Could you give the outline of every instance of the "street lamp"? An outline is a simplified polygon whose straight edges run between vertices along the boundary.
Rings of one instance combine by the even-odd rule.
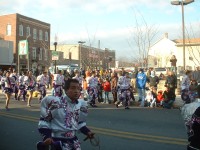
[[[183,69],[185,70],[186,69],[185,54],[185,30],[184,15],[184,5],[190,4],[191,3],[195,1],[193,0],[180,0],[182,1],[176,0],[171,0],[171,4],[174,5],[181,5],[182,11],[182,26],[183,40]]]
[[[78,41],[79,45],[80,45],[79,52],[79,56],[80,66],[79,64],[80,68],[82,68],[82,58],[81,54],[83,54],[81,52],[82,44],[87,43],[84,41]]]

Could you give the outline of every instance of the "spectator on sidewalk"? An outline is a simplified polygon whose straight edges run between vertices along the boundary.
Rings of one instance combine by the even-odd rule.
[[[111,103],[109,98],[109,94],[111,91],[111,84],[108,77],[107,79],[106,77],[106,80],[103,84],[103,88],[105,96],[104,101],[104,103],[110,104]]]
[[[147,80],[147,81],[149,84],[150,88],[155,88],[153,89],[157,90],[157,86],[159,82],[159,80],[158,76],[156,76],[154,71],[151,71],[151,73]]]
[[[175,95],[175,90],[177,87],[177,78],[173,71],[169,71],[168,74],[168,76],[166,78],[165,84],[169,89],[170,87],[170,91],[172,91]]]
[[[140,106],[143,107],[144,107],[145,93],[145,88],[147,79],[146,74],[145,74],[143,69],[141,68],[138,73],[136,78],[136,82],[138,90],[139,100],[141,102]]]
[[[166,88],[163,94],[164,100],[163,99],[162,104],[163,108],[171,109],[171,107],[172,107],[175,100],[175,96],[176,97],[174,92],[167,86],[166,87]]]

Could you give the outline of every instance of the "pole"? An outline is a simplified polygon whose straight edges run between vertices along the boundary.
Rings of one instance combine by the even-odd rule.
[[[80,49],[79,56],[80,64],[80,68],[82,68],[82,62],[81,53],[81,49],[82,43],[81,42],[80,47],[79,51]]]
[[[18,47],[18,76],[20,73],[20,63],[19,50],[19,45]]]
[[[27,61],[28,68],[28,72],[30,70],[30,66],[29,57],[29,50],[28,41],[27,39],[28,52],[27,57],[27,59],[28,63]]]
[[[184,4],[183,0],[181,1],[182,13],[182,26],[183,40],[183,68],[185,71],[186,67],[186,63],[185,60],[186,62],[185,57],[185,29],[184,16]]]
[[[57,42],[54,42],[55,50],[56,51],[57,46]],[[56,75],[56,69],[57,71],[56,67],[57,63],[56,65],[56,59],[55,61],[55,68],[54,72]]]

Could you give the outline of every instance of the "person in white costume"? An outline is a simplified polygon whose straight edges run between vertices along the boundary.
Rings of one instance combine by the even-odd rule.
[[[92,71],[92,76],[87,78],[86,80],[88,85],[87,94],[88,92],[89,98],[89,104],[93,107],[97,107],[95,104],[95,100],[97,99],[98,95],[97,87],[98,85],[98,79],[95,74],[95,71]]]
[[[197,101],[187,104],[185,104],[181,109],[181,113],[185,122],[185,126],[187,131],[188,139],[189,143],[190,142],[187,148],[187,150],[199,150],[200,148],[200,144],[199,140],[200,134],[200,100],[198,99],[195,100]]]
[[[118,101],[115,103],[117,108],[121,100],[122,103],[124,103],[125,109],[129,109],[128,105],[129,105],[131,97],[130,96],[131,92],[130,91],[131,84],[130,86],[131,82],[131,80],[129,76],[129,73],[125,73],[125,76],[122,76],[122,72],[119,73],[118,88],[118,93],[119,97],[118,95],[120,101]]]
[[[12,77],[10,77],[10,71],[6,71],[5,77],[2,77],[1,82],[2,87],[3,85],[3,93],[5,94],[6,98],[6,102],[5,109],[8,110],[9,110],[8,106],[10,101],[11,96],[13,92],[13,86],[15,83],[15,79]]]
[[[48,84],[49,78],[46,71],[44,71],[43,74],[39,75],[37,78],[38,90],[40,94],[40,96],[38,100],[39,100],[39,103],[46,95],[46,87]]]
[[[52,91],[53,94],[52,95],[61,97],[63,93],[63,88],[64,80],[64,76],[62,74],[61,70],[58,70],[58,73],[53,75],[53,90],[52,88],[53,92]]]
[[[34,90],[35,92],[36,84],[36,80],[35,75],[34,77],[32,71],[28,71],[27,74],[28,75],[24,77],[24,82],[26,86],[27,93],[29,96],[27,102],[27,106],[30,107],[31,107],[31,102],[33,94]]]
[[[80,142],[79,141],[75,133],[79,130],[79,131],[84,134],[90,139],[94,138],[94,133],[93,133],[87,128],[86,123],[86,118],[88,111],[88,109],[87,102],[81,99],[78,99],[80,95],[80,89],[79,82],[75,79],[68,79],[65,83],[64,88],[66,95],[61,97],[55,96],[48,96],[43,99],[42,99],[41,103],[40,114],[40,120],[38,125],[38,129],[40,133],[43,137],[43,140],[37,143],[37,150],[43,150],[47,148],[47,150],[49,146],[53,147],[54,150],[81,150]]]

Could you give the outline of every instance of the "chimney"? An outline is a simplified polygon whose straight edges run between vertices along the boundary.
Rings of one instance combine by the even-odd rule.
[[[166,38],[168,38],[168,33],[165,33],[164,36]]]

